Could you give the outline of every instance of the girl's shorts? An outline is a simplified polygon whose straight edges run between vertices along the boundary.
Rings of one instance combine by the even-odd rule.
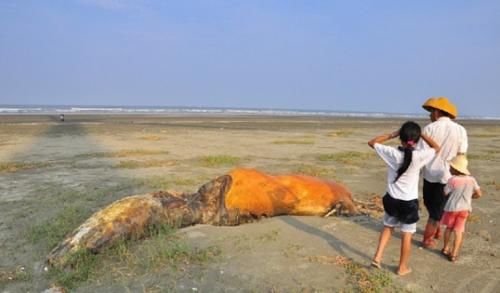
[[[401,231],[402,232],[416,233],[416,224],[419,219],[418,206],[418,200],[416,199],[407,201],[393,198],[390,194],[386,193],[386,194],[383,198],[384,213],[384,217],[383,222],[385,226],[392,227],[400,227]]]
[[[441,223],[442,225],[446,225],[447,229],[452,229],[456,232],[460,233],[464,232],[466,220],[467,220],[469,213],[469,211],[465,210],[461,211],[445,211],[442,218]]]
[[[405,232],[414,233],[416,232],[417,223],[416,222],[411,224],[406,224],[402,222],[396,217],[391,216],[386,212],[384,212],[383,222],[384,226],[395,228],[393,227],[400,227],[401,232]]]

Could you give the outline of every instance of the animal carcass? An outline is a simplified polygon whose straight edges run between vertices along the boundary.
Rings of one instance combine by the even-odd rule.
[[[126,197],[113,203],[94,214],[51,251],[48,257],[48,263],[54,266],[63,267],[69,266],[68,259],[74,253],[83,249],[96,253],[119,239],[139,238],[145,235],[151,226],[166,224],[179,228],[197,224],[228,225],[237,225],[249,222],[264,216],[269,217],[281,215],[324,215],[336,207],[342,208],[349,213],[355,213],[355,208],[350,191],[344,186],[336,182],[303,175],[269,175],[253,169],[236,169],[201,186],[196,193],[177,195],[164,191]]]

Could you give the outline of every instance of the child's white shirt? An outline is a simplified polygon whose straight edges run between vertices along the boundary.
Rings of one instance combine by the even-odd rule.
[[[394,198],[407,201],[417,199],[418,197],[418,191],[419,175],[421,168],[434,158],[435,154],[435,150],[433,148],[421,150],[414,150],[412,156],[412,161],[407,169],[395,183],[394,181],[397,176],[397,171],[400,167],[404,159],[404,152],[396,148],[378,143],[374,143],[374,148],[377,153],[388,166],[387,181],[387,192]]]
[[[479,190],[480,188],[475,178],[471,176],[464,175],[462,176],[453,176],[450,178],[445,186],[444,191],[449,197],[446,204],[444,208],[445,211],[460,211],[464,210],[471,211],[472,209],[471,200],[472,202],[472,196],[476,190]]]

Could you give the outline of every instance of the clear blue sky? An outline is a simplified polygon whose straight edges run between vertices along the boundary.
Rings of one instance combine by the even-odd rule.
[[[456,103],[462,115],[500,116],[500,0],[403,1],[311,0],[298,1],[248,0],[205,1],[129,0],[0,0],[0,104],[55,104],[201,106],[312,109],[405,113],[422,113],[421,105],[428,96],[446,96]]]

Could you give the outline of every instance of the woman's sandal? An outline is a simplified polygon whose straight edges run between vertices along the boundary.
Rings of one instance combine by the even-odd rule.
[[[448,256],[448,260],[451,262],[456,262],[458,260],[458,256],[457,255],[453,255],[451,254],[449,255]]]

